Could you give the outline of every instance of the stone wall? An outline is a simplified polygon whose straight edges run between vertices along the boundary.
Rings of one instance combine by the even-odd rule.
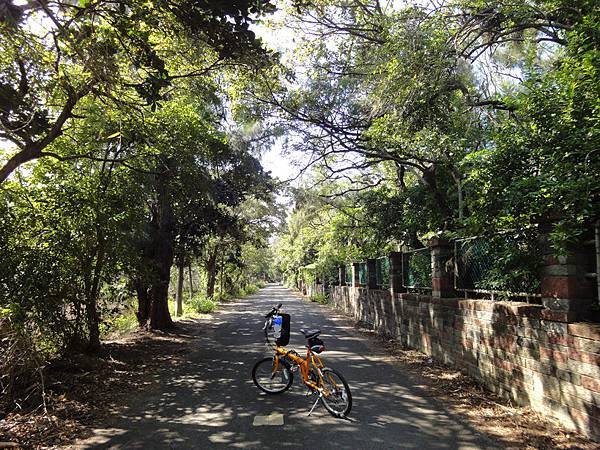
[[[334,286],[331,291],[331,302],[338,309],[358,320],[372,325],[377,332],[398,338],[402,343],[448,364],[454,365],[482,382],[487,388],[503,397],[556,418],[568,427],[600,441],[600,326],[583,323],[568,323],[569,317],[540,305],[521,303],[434,297],[407,293],[394,293],[390,290],[379,290],[360,287]]]

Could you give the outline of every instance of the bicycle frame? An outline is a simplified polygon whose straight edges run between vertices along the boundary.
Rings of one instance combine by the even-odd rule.
[[[303,383],[313,390],[321,390],[317,384],[310,380],[309,375],[311,367],[317,368],[318,377],[322,378],[320,369],[324,367],[322,360],[307,347],[307,356],[304,358],[297,354],[292,350],[287,350],[287,348],[275,346],[275,353],[273,373],[276,373],[279,367],[279,357],[286,357],[295,363],[299,368]]]
[[[322,343],[314,347],[310,347],[310,340],[304,357],[294,350],[290,350],[281,345],[288,343],[288,327],[284,331],[284,338],[280,341],[279,325],[282,323],[278,320],[273,327],[274,316],[278,313],[282,305],[280,303],[269,312],[265,317],[264,331],[266,343],[274,353],[271,358],[263,358],[256,363],[252,371],[252,379],[259,389],[268,394],[279,394],[289,389],[293,382],[293,372],[297,369],[304,385],[308,388],[307,396],[316,394],[316,398],[308,414],[310,416],[320,401],[330,414],[338,418],[346,418],[351,409],[352,405],[352,398],[348,384],[342,375],[334,369],[326,367],[318,355],[323,347]],[[269,384],[270,380],[274,380],[279,385],[272,389]],[[269,331],[274,331],[275,342],[270,341]],[[319,336],[316,331],[311,336]],[[340,409],[339,400],[343,402]],[[257,377],[257,369],[260,374]]]
[[[279,357],[286,357],[299,367],[303,383],[312,390],[316,390],[322,395],[324,390],[311,380],[309,376],[311,368],[314,367],[317,371],[317,375],[323,385],[323,377],[321,371],[324,365],[321,359],[307,346],[307,353],[305,358],[301,357],[298,353],[293,350],[289,350],[274,343],[269,340],[268,330],[270,326],[272,314],[277,312],[281,306],[280,303],[277,308],[273,308],[271,314],[266,316],[267,319],[263,328],[267,345],[271,347],[275,351],[272,375],[276,374],[279,368]]]

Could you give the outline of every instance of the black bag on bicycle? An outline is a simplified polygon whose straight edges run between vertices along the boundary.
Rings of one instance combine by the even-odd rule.
[[[277,314],[281,319],[281,328],[279,337],[276,340],[276,346],[284,346],[288,344],[290,339],[290,314]]]
[[[313,337],[308,340],[308,347],[315,353],[320,353],[325,350],[324,342],[320,339],[317,337]]]

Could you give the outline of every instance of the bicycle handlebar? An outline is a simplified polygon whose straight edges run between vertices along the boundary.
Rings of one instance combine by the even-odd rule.
[[[263,329],[267,343],[270,343],[268,335],[268,331],[271,324],[271,319],[279,310],[282,306],[282,303],[280,303],[275,307],[273,307],[271,311],[266,315],[265,316],[265,323]]]
[[[265,318],[267,318],[271,317],[282,307],[282,303],[279,303],[277,306],[272,308],[271,312],[269,312],[266,316],[265,314]]]

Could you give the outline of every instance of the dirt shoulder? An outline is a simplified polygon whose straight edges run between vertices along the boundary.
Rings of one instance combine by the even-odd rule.
[[[579,449],[590,450],[600,448],[600,444],[587,439],[578,434],[564,430],[558,423],[527,408],[517,407],[487,391],[476,381],[458,370],[439,363],[423,353],[404,348],[396,341],[384,338],[356,324],[355,328],[362,334],[367,336],[386,350],[397,366],[409,376],[412,382],[428,392],[440,402],[461,416],[477,429],[500,442],[509,449]]]
[[[71,444],[77,439],[87,437],[88,429],[107,417],[123,410],[124,398],[129,399],[155,389],[159,385],[155,376],[165,365],[185,362],[185,355],[193,342],[201,337],[203,328],[198,320],[179,321],[175,330],[170,333],[152,333],[140,330],[104,343],[99,356],[77,355],[52,361],[45,369],[45,383],[46,413],[43,404],[23,406],[23,410],[15,410],[0,420],[0,448],[49,448]]]

